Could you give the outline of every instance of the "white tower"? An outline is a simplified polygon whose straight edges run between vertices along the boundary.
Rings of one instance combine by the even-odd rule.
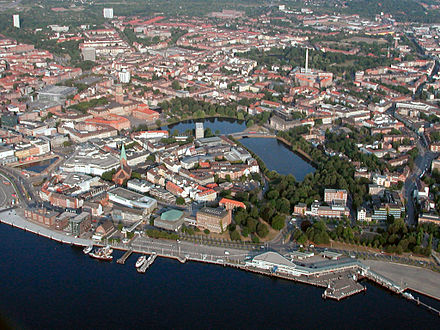
[[[201,123],[197,122],[196,125],[195,134],[195,138],[198,139],[204,138],[204,127],[203,123]]]
[[[13,17],[13,26],[16,28],[20,28],[20,19],[18,14],[14,14]]]
[[[103,10],[103,14],[104,18],[112,19],[113,17],[113,8],[104,8]]]

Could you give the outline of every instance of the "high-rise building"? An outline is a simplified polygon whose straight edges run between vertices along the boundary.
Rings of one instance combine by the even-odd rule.
[[[119,79],[121,83],[129,83],[131,78],[130,72],[124,69],[117,75],[119,75]]]
[[[204,138],[204,128],[203,123],[196,122],[198,123],[196,123],[195,134],[195,138],[198,139]]]
[[[113,8],[104,8],[103,10],[103,14],[104,18],[112,19],[113,17]]]
[[[13,17],[13,26],[16,28],[20,28],[20,19],[18,14],[14,14]]]

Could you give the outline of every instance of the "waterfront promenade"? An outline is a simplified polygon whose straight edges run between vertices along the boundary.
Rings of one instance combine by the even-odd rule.
[[[404,289],[409,289],[440,300],[440,274],[431,270],[408,265],[382,261],[374,260],[363,260],[362,263],[368,266],[377,273],[388,278],[399,285]]]
[[[398,294],[408,288],[438,299],[438,289],[436,285],[440,275],[432,273],[426,274],[427,270],[414,267],[414,272],[418,273],[413,281],[405,281],[405,286],[400,286],[399,279],[395,275],[400,271],[394,268],[392,273],[385,271],[391,267],[403,266],[389,263],[384,263],[380,265],[370,262],[361,263],[355,260],[341,261],[323,268],[311,270],[310,276],[292,276],[285,274],[246,266],[246,260],[257,254],[253,251],[234,249],[211,246],[202,245],[184,241],[174,241],[154,239],[142,236],[136,236],[127,244],[111,244],[113,248],[124,251],[131,250],[136,253],[147,254],[154,252],[161,257],[172,258],[181,262],[192,261],[216,264],[224,266],[234,267],[243,270],[320,287],[327,287],[324,297],[339,300],[365,290],[357,281],[358,278],[367,278]],[[26,220],[14,209],[8,209],[0,212],[0,222],[7,224],[62,243],[79,246],[87,246],[92,244],[101,246],[107,242],[98,242],[87,239],[74,237],[65,233],[52,230]],[[429,277],[433,275],[439,276],[435,278]]]

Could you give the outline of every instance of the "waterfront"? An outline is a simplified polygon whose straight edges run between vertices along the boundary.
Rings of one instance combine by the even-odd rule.
[[[137,273],[134,266],[137,255],[130,257],[125,265],[99,262],[84,255],[80,248],[73,248],[0,223],[0,235],[3,244],[0,250],[2,280],[0,284],[2,295],[0,311],[17,325],[30,328],[141,328],[150,327],[197,328],[293,328],[300,321],[303,328],[331,327],[339,328],[368,327],[392,328],[397,327],[430,327],[438,323],[438,317],[396,295],[392,294],[367,282],[361,283],[367,286],[366,294],[359,294],[338,302],[320,298],[323,289],[258,275],[231,268],[192,262],[182,264],[174,260],[158,258],[144,276]],[[115,260],[123,254],[118,250],[115,254]]]
[[[195,122],[203,122],[205,130],[209,127],[214,134],[218,130],[222,134],[230,134],[240,132],[246,130],[246,125],[244,121],[239,121],[234,119],[226,118],[206,118],[208,119],[192,120],[188,120],[162,127],[162,129],[168,129],[172,132],[177,129],[180,133],[184,133],[187,130],[195,130]]]
[[[315,172],[315,168],[292,151],[283,143],[274,138],[245,138],[240,140],[240,142],[255,153],[263,160],[269,170],[273,170],[284,175],[292,174],[297,181],[302,181],[307,174]]]
[[[289,149],[286,145],[274,138],[246,138],[239,141],[251,150],[263,160],[269,170],[274,170],[281,174],[285,175],[292,174],[297,181],[302,181],[307,174],[315,171],[313,166]],[[216,118],[209,118],[211,119],[197,120],[204,123],[204,128],[210,128],[213,134],[218,130],[222,134],[228,134],[240,132],[245,130],[247,125],[243,122],[232,119]],[[188,130],[194,130],[196,120],[191,120],[163,127],[165,129],[169,129],[172,133],[176,128],[181,134]]]

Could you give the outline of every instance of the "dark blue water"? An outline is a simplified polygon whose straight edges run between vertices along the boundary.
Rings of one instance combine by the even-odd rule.
[[[183,121],[179,123],[167,126],[162,127],[162,129],[169,129],[172,133],[176,128],[180,133],[184,133],[187,130],[195,130],[195,122],[204,122],[204,129],[210,128],[214,134],[217,129],[222,134],[229,134],[244,131],[246,128],[245,122],[232,119],[224,118],[208,118],[210,119],[195,120]]]
[[[409,302],[365,282],[368,288],[366,294],[359,294],[339,302],[321,299],[322,289],[257,275],[234,269],[198,263],[181,264],[177,261],[158,258],[145,275],[138,274],[134,269],[135,256],[130,257],[125,265],[100,262],[83,255],[80,249],[68,246],[1,224],[0,229],[1,244],[0,249],[0,312],[15,326],[46,329],[60,328],[64,329],[179,328],[198,329],[253,328],[304,328],[309,329],[324,328],[412,328],[427,329],[439,324],[439,318]],[[116,258],[123,253],[117,252]]]
[[[240,140],[245,146],[250,148],[254,152],[264,161],[268,169],[277,171],[278,173],[286,175],[293,174],[297,181],[302,181],[307,174],[315,171],[314,167],[295,154],[285,145],[275,139],[254,138]],[[203,122],[205,129],[209,127],[214,134],[217,129],[222,134],[229,134],[244,131],[246,128],[246,123],[231,119],[212,118],[198,121]],[[174,125],[164,126],[163,129],[168,129],[172,132],[176,129],[181,133],[186,131],[195,129],[195,121],[191,120],[178,123]]]
[[[302,181],[307,174],[315,171],[314,167],[293,152],[284,144],[276,139],[260,138],[244,138],[239,141],[258,155],[264,162],[269,170],[274,170],[279,173],[285,175],[291,174],[295,177],[297,181]]]
[[[24,165],[20,166],[20,168],[25,169],[29,171],[32,171],[38,173],[44,172],[43,171],[57,160],[57,158],[52,158],[47,160],[46,160],[35,163]]]

